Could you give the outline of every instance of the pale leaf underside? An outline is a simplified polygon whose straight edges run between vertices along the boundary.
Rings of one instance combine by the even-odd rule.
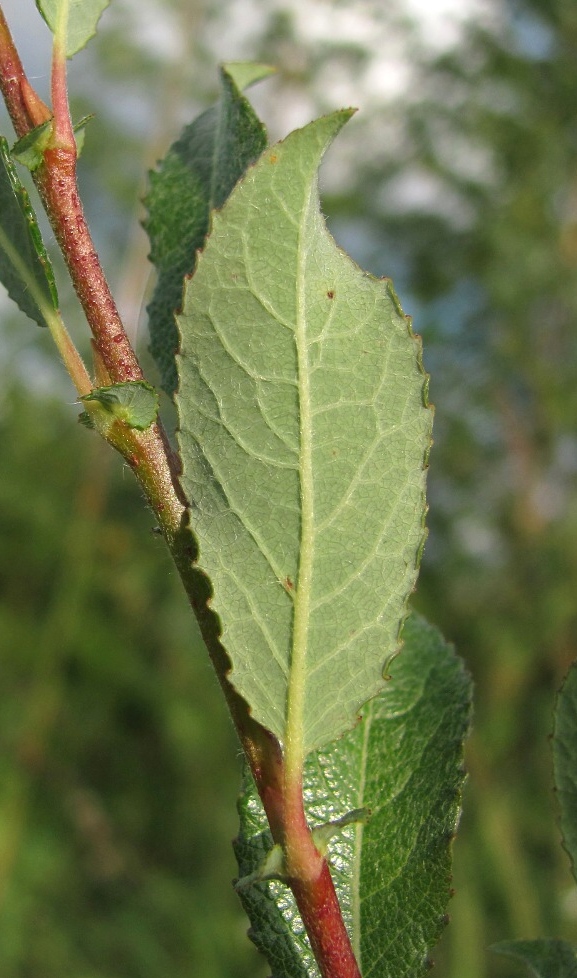
[[[232,661],[231,680],[249,704],[256,718],[283,742],[296,732],[305,753],[326,743],[353,724],[358,708],[383,686],[383,665],[396,647],[423,540],[425,465],[432,419],[426,403],[419,344],[389,284],[366,275],[338,249],[326,229],[318,206],[317,169],[326,147],[351,113],[345,111],[323,118],[267,150],[234,191],[221,212],[214,215],[212,229],[194,275],[185,288],[183,312],[178,319],[181,337],[179,408],[183,482],[200,548],[200,563],[214,587],[214,608],[222,622],[222,639]]]
[[[53,33],[56,32],[59,21],[64,14],[66,18],[65,52],[68,59],[83,48],[95,33],[100,16],[109,4],[111,0],[36,0],[37,7]]]

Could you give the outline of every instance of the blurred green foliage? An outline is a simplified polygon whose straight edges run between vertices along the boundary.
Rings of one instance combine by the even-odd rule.
[[[0,426],[1,635],[0,784],[0,973],[7,978],[150,978],[161,975],[258,975],[256,955],[246,938],[246,923],[229,885],[236,870],[229,843],[236,832],[235,801],[240,782],[239,763],[231,726],[179,584],[130,477],[93,434],[82,429],[56,399],[36,399],[16,384],[3,392]]]
[[[477,682],[477,721],[468,756],[470,778],[456,854],[452,922],[434,958],[445,978],[514,978],[520,967],[485,950],[494,941],[547,935],[577,940],[577,895],[556,827],[549,744],[554,693],[577,650],[577,8],[573,0],[494,0],[491,23],[470,28],[458,49],[439,56],[414,45],[412,92],[359,120],[346,180],[325,199],[330,222],[341,244],[376,274],[391,274],[423,340],[437,416],[430,480],[430,534],[416,604],[458,646]],[[176,579],[128,474],[61,405],[70,395],[47,367],[45,339],[28,324],[26,334],[5,334],[0,407],[0,667],[0,974],[6,978],[175,978],[200,973],[205,978],[261,974],[228,883],[235,871],[228,841],[234,836],[238,757],[226,715]],[[82,183],[106,266],[117,269],[135,239],[137,257],[118,275],[133,321],[139,315],[146,244],[130,233],[145,164],[163,151],[217,81],[207,32],[191,29],[219,18],[219,5],[166,3],[165,10],[183,16],[183,59],[170,62],[134,41],[132,6],[115,0],[116,20],[92,47],[76,115],[98,108],[82,159]],[[262,7],[253,40],[235,53],[279,64],[273,105],[315,87],[315,79],[361,73],[369,57],[359,43],[302,42],[291,11]],[[319,108],[334,107],[330,89],[320,85]],[[129,110],[112,103],[121,88]]]
[[[417,603],[455,643],[470,665],[476,681],[477,723],[469,754],[470,781],[461,838],[457,845],[454,924],[447,936],[450,974],[467,978],[518,973],[515,965],[488,957],[483,948],[501,937],[577,936],[577,896],[565,853],[559,847],[549,745],[554,695],[577,652],[577,197],[577,87],[574,70],[577,53],[576,5],[559,0],[530,0],[500,6],[501,31],[471,30],[463,49],[428,66],[427,97],[415,108],[409,123],[417,159],[468,208],[468,221],[416,218],[399,232],[410,252],[408,282],[424,303],[424,331],[430,335],[432,397],[439,409],[431,488],[431,539]],[[486,182],[473,180],[458,152],[463,140],[471,155],[482,154],[489,162]],[[468,295],[469,301],[452,331],[445,323]]]

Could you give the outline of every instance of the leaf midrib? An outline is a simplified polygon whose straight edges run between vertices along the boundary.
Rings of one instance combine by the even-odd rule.
[[[57,9],[54,30],[54,40],[55,46],[61,47],[63,52],[68,56],[68,44],[69,6],[69,0],[61,0]]]
[[[295,344],[297,356],[297,381],[300,437],[299,472],[301,507],[301,524],[298,573],[294,601],[292,643],[287,693],[287,711],[285,749],[285,772],[288,783],[301,779],[304,760],[304,712],[312,580],[314,525],[312,444],[312,419],[310,373],[308,355],[306,307],[306,265],[309,216],[314,190],[314,183],[304,203],[297,241]]]
[[[360,898],[361,876],[361,862],[364,828],[364,821],[359,821],[354,828],[353,855],[353,864],[351,876],[351,906],[352,928],[351,939],[356,959],[360,967],[362,967],[361,952],[361,902]],[[362,745],[358,768],[360,775],[355,807],[361,810],[365,805],[365,791],[368,756],[373,712],[369,705],[361,721],[364,726]]]

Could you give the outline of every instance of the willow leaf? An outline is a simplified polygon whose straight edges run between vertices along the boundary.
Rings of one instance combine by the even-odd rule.
[[[111,0],[35,0],[39,11],[53,33],[57,33],[63,29],[63,40],[66,57],[69,58],[82,49],[95,34],[99,18],[109,4]]]
[[[214,584],[214,609],[222,621],[222,639],[232,661],[231,680],[252,709],[255,718],[299,755],[322,746],[353,725],[359,708],[384,685],[383,667],[398,645],[407,599],[414,585],[423,538],[425,468],[432,426],[419,345],[388,281],[379,281],[364,273],[334,245],[318,209],[317,170],[324,151],[351,113],[343,110],[299,130],[265,152],[213,219],[212,229],[193,278],[185,284],[183,314],[177,318],[182,338],[178,402],[184,490],[192,505],[191,520],[200,545],[200,563]]]
[[[22,184],[14,166],[6,140],[0,136],[0,280],[20,309],[40,326],[45,326],[51,313],[58,308],[58,297],[51,263],[43,243],[38,223],[27,192]]]
[[[462,664],[436,630],[414,614],[404,628],[405,647],[391,665],[391,678],[384,690],[364,708],[362,722],[328,749],[311,754],[305,766],[304,798],[308,800],[307,815],[312,825],[335,821],[351,809],[367,807],[372,813],[367,823],[349,829],[334,837],[329,846],[330,859],[341,906],[364,978],[417,978],[428,971],[428,956],[443,927],[450,890],[451,843],[458,817],[463,776],[463,744],[469,725],[471,687]],[[318,972],[290,890],[279,882],[267,882],[240,889],[239,894],[251,921],[251,938],[268,959],[275,978],[318,978]],[[241,831],[235,846],[241,877],[257,871],[272,844],[263,810],[252,781],[248,781],[239,803]]]
[[[175,359],[178,337],[174,314],[182,305],[183,278],[194,270],[197,250],[204,245],[211,209],[221,206],[250,163],[255,161],[266,146],[266,132],[247,99],[241,93],[241,89],[266,76],[272,70],[266,66],[252,63],[235,63],[221,68],[221,97],[218,103],[185,128],[156,170],[150,174],[150,188],[145,201],[148,213],[144,225],[151,243],[150,259],[157,271],[157,280],[148,311],[151,342],[150,349],[159,369],[163,388],[172,398],[177,384]]]

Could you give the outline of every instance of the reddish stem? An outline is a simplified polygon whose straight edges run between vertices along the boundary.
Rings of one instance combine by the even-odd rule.
[[[345,926],[327,861],[323,860],[320,874],[315,881],[299,880],[291,880],[291,887],[315,957],[323,978],[362,978]]]
[[[61,43],[57,43],[56,38],[53,47],[51,83],[52,104],[54,120],[53,145],[59,148],[68,150],[76,156],[76,148],[68,101],[66,59],[66,55]]]
[[[74,141],[66,140],[68,112],[64,61],[55,54],[54,59],[53,93],[57,100],[55,107],[58,113],[56,123],[64,145],[47,150],[44,163],[34,174],[35,181],[69,270],[74,285],[83,307],[100,355],[113,382],[143,379],[143,374],[125,332],[94,247],[85,220],[76,182],[76,153]],[[21,137],[51,117],[51,113],[29,83],[3,13],[0,7],[0,87],[17,135]]]
[[[360,973],[343,919],[333,881],[326,860],[318,851],[307,823],[304,810],[302,781],[300,777],[295,782],[285,781],[284,794],[285,809],[284,836],[284,845],[286,868],[290,884],[316,959],[323,978],[361,978]]]
[[[142,433],[118,423],[106,437],[131,465],[162,527],[220,681],[263,802],[275,842],[281,843],[287,855],[289,881],[323,978],[361,978],[346,930],[328,866],[316,849],[304,815],[301,786],[296,794],[285,785],[282,755],[278,741],[251,717],[246,703],[227,680],[230,663],[220,640],[218,623],[207,603],[210,596],[206,581],[199,586],[199,574],[187,522],[187,511],[178,480],[178,466],[161,426],[155,424]],[[76,152],[70,126],[66,88],[64,59],[55,54],[53,65],[53,91],[55,115],[54,137],[34,178],[92,332],[96,351],[96,362],[112,382],[143,380],[142,371],[126,334],[90,236],[76,185]],[[19,138],[52,116],[50,111],[30,86],[0,7],[0,88]]]
[[[0,88],[17,135],[20,138],[36,126],[50,119],[52,113],[30,85],[27,79],[19,56],[14,44],[2,10],[0,7]]]
[[[143,373],[125,331],[89,232],[77,188],[76,175],[76,149],[49,148],[45,151],[44,162],[35,173],[35,181],[69,271],[76,292],[80,300],[93,335],[99,355],[107,370],[112,382],[143,380]]]

